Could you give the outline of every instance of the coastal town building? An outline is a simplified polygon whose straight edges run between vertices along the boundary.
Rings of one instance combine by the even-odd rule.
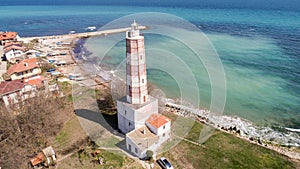
[[[18,41],[19,37],[20,38],[17,32],[0,32],[0,45],[5,45],[5,43],[10,42]]]
[[[36,88],[35,86],[28,83],[24,83],[20,80],[14,80],[12,81],[5,81],[0,83],[0,101],[8,108],[11,106],[21,102],[29,98],[35,97],[36,95]]]
[[[158,103],[157,99],[148,95],[147,82],[146,61],[144,41],[144,36],[140,34],[137,23],[134,21],[131,26],[131,30],[126,33],[126,95],[118,100],[117,99],[118,121],[118,127],[126,136],[126,146],[129,151],[140,158],[145,158],[147,149],[155,152],[170,136],[171,120],[164,116],[158,113]]]
[[[20,61],[24,59],[25,55],[26,48],[23,46],[17,43],[9,43],[11,44],[6,44],[3,49],[4,51],[4,56],[7,61],[14,64],[15,63]]]
[[[42,150],[42,152],[38,153],[35,157],[30,160],[30,163],[32,167],[39,167],[48,166],[52,164],[50,163],[55,163],[56,159],[56,154],[53,148],[51,147],[53,146],[50,146]]]
[[[39,90],[44,88],[45,87],[44,82],[44,78],[42,76],[38,75],[39,76],[35,76],[31,78],[23,80],[25,81],[23,82],[29,84],[33,86],[37,89]]]
[[[30,58],[32,59],[27,59],[23,60],[16,64],[10,67],[7,72],[8,76],[10,76],[11,80],[22,79],[24,79],[36,76],[41,74],[41,69],[40,69],[38,60],[35,58]]]
[[[35,58],[41,56],[41,52],[37,50],[29,50],[25,52],[25,53],[28,58]]]

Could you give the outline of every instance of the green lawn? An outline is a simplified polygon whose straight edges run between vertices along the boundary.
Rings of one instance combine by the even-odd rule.
[[[274,169],[275,168],[281,169],[288,168],[296,168],[295,164],[294,164],[286,157],[276,152],[257,145],[252,144],[249,142],[227,133],[215,130],[213,134],[202,146],[196,145],[186,141],[181,141],[178,145],[162,155],[169,158],[173,165],[177,168],[236,168],[246,169],[270,168]],[[203,125],[197,122],[194,125],[186,138],[189,140],[196,142],[199,140],[199,136]]]

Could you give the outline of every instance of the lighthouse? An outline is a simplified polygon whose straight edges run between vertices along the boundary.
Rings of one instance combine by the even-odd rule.
[[[153,114],[158,114],[158,102],[155,98],[148,95],[147,82],[146,60],[144,40],[144,36],[140,34],[139,27],[135,20],[132,22],[130,30],[126,32],[126,96],[123,97],[117,100],[118,122],[118,126],[121,131],[125,134],[131,131],[144,125],[146,120]]]
[[[147,85],[146,62],[145,51],[144,40],[144,36],[140,35],[139,29],[138,28],[138,24],[134,21],[131,25],[131,30],[126,33],[126,94],[127,102],[133,104],[142,104],[146,102],[147,102],[147,98],[148,94]]]
[[[144,36],[140,34],[139,27],[137,23],[134,20],[130,29],[126,34],[126,95],[117,100],[118,122],[118,127],[121,132],[125,134],[126,146],[127,150],[141,159],[146,157],[147,150],[152,150],[155,154],[161,145],[169,139],[171,134],[171,120],[163,115],[158,113],[158,103],[157,99],[149,95],[148,96],[147,81],[146,60],[144,40]]]

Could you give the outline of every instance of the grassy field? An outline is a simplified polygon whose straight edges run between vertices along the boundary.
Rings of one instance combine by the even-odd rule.
[[[127,168],[134,169],[139,169],[143,167],[137,162],[127,157],[119,155],[118,154],[117,152],[102,150],[93,150],[86,147],[86,149],[79,151],[75,153],[71,156],[63,161],[63,163],[60,163],[58,167],[56,168],[61,169],[100,169],[98,168],[105,169],[123,169]],[[96,151],[99,152],[98,156],[94,158],[91,154],[91,153]],[[103,164],[99,164],[97,160],[97,157],[103,158]]]
[[[161,155],[167,157],[176,168],[185,168],[183,169],[194,168],[200,169],[203,168],[245,168],[250,169],[265,168],[276,168],[280,169],[289,168],[296,168],[295,164],[291,162],[288,158],[276,152],[257,145],[252,144],[245,140],[236,137],[230,134],[215,130],[212,136],[204,143],[200,146],[186,141],[181,141],[178,145],[167,152]],[[189,133],[186,138],[191,141],[197,142],[199,140],[199,136],[203,125],[197,122],[194,125]]]
[[[63,156],[64,155],[74,151],[83,145],[85,145],[87,142],[87,136],[86,134],[81,127],[81,126],[76,116],[75,115],[68,121],[67,121],[62,129],[56,137],[54,141],[53,147],[59,154]]]
[[[181,135],[188,133],[185,138],[190,141],[184,140],[166,152],[157,157],[163,156],[167,157],[174,167],[178,169],[187,169],[194,168],[198,169],[205,168],[227,168],[251,168],[255,169],[260,168],[276,168],[280,169],[297,168],[296,164],[286,157],[276,152],[254,144],[230,134],[215,130],[212,136],[205,142],[201,145],[194,144],[193,142],[198,142],[201,130],[203,125],[190,119],[181,118],[179,121],[177,116],[173,114],[165,114],[174,121],[179,122],[171,127],[176,129],[176,134]],[[60,169],[74,169],[76,168],[85,169],[108,168],[106,169],[131,168],[142,168],[142,166],[137,162],[123,155],[119,155],[121,151],[94,150],[86,144],[71,150],[74,153],[60,162],[56,167]],[[67,148],[77,144],[76,141],[84,139],[86,135],[81,126],[76,116],[75,116],[66,123],[61,131],[56,138],[54,148],[61,152]],[[116,124],[116,117],[107,112],[115,112],[109,98],[100,91],[96,90],[96,97],[99,108],[107,115],[106,120],[111,124]],[[100,146],[116,148],[115,144],[119,141],[113,137],[98,143]],[[91,152],[100,151],[99,155],[103,160],[104,164],[101,165],[96,162],[96,158],[91,155]],[[84,97],[82,94],[71,99],[77,99],[80,97]],[[171,141],[167,146],[171,147],[174,145]],[[161,168],[155,163],[155,169]],[[70,88],[67,84],[62,86],[66,88]],[[87,93],[92,92],[90,88]]]

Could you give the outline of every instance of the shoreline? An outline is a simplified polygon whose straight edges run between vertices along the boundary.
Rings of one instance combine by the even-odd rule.
[[[82,74],[86,74],[90,76],[88,72],[82,68],[81,64],[81,60],[76,56],[82,52],[76,53],[76,48],[83,46],[84,42],[83,41],[82,46],[77,46],[77,44],[81,39],[94,36],[102,36],[108,34],[118,33],[126,31],[131,28],[120,28],[122,29],[117,29],[100,31],[83,33],[74,34],[60,35],[50,36],[34,37],[20,38],[26,41],[30,41],[34,39],[38,39],[47,40],[51,39],[55,42],[57,41],[66,40],[70,42],[70,46],[67,46],[70,56],[73,61],[72,66],[68,65],[64,67],[58,67],[57,69],[62,71],[64,75],[71,71],[75,69],[80,71]],[[264,147],[272,150],[289,157],[289,158],[300,161],[300,152],[293,151],[289,148],[277,143],[275,144],[271,141],[260,140],[264,143],[263,144],[259,144],[260,137],[256,138],[252,140],[248,137],[242,135],[241,133],[242,129],[234,125],[234,123],[224,123],[227,128],[223,126],[223,130],[220,124],[211,123],[211,118],[215,118],[215,121],[221,120],[207,110],[197,109],[201,112],[203,112],[202,116],[198,116],[200,114],[195,114],[200,118],[196,120],[202,123],[207,124],[223,132],[230,133],[242,139],[244,139],[250,142]],[[101,77],[98,72],[100,79],[96,78],[92,79],[96,82],[96,85],[108,83],[106,79]],[[238,117],[226,116],[234,119],[239,119],[238,122],[239,123],[247,122],[242,120]],[[190,114],[196,115],[190,111],[195,109],[188,107]],[[108,74],[110,73],[106,71],[101,69],[101,73]],[[291,148],[299,149],[300,146],[300,142],[299,145]],[[210,115],[211,117],[204,115],[205,113]],[[256,126],[258,130],[262,128]],[[180,107],[184,105],[176,105]],[[224,119],[220,121],[225,122]],[[142,27],[145,29],[148,27]],[[204,120],[208,118],[208,121]],[[231,130],[228,129],[231,127]],[[184,111],[185,113],[188,111]],[[223,118],[225,117],[220,117]]]
[[[113,29],[105,30],[101,30],[90,32],[77,33],[71,34],[55,35],[43,36],[29,37],[25,37],[18,39],[21,41],[25,42],[25,43],[35,39],[53,39],[64,38],[62,39],[70,38],[74,39],[75,38],[86,38],[96,36],[104,36],[106,35],[118,33],[125,32],[131,29],[130,27],[127,27],[123,28]],[[139,26],[139,29],[144,30],[149,28],[146,26]]]
[[[285,134],[266,127],[262,127],[256,126],[249,121],[242,119],[238,117],[223,115],[219,115],[212,113],[207,110],[191,108],[186,106],[177,104],[171,99],[167,99],[166,106],[166,111],[170,112],[179,116],[196,118],[194,119],[201,123],[209,126],[219,131],[231,134],[237,137],[250,142],[250,143],[258,145],[277,152],[286,156],[292,159],[300,161],[300,145],[296,146],[290,146],[279,144],[278,142],[267,140],[263,137],[269,136],[266,134],[272,134],[273,131],[275,135],[278,134],[280,135]],[[242,132],[245,132],[242,128],[244,124],[248,124],[250,129],[262,133],[246,134]],[[247,130],[245,126],[244,130]],[[265,133],[262,132],[267,132]]]

